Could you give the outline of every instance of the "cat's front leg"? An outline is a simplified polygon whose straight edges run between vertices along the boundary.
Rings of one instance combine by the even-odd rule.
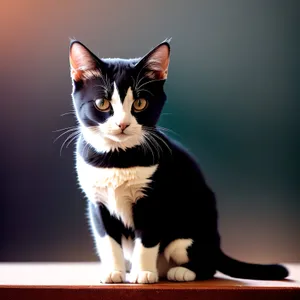
[[[111,215],[108,210],[103,204],[99,204],[89,203],[89,216],[92,230],[98,254],[101,260],[100,279],[101,283],[120,283],[125,281],[125,262],[121,245],[121,239],[122,235],[121,230],[120,221]]]
[[[160,236],[157,224],[154,219],[154,216],[144,203],[140,199],[141,203],[134,208],[135,223],[135,234],[136,238],[135,240],[135,244],[132,256],[132,266],[129,281],[133,283],[154,283],[158,281],[157,261],[159,249]]]
[[[135,239],[135,245],[132,257],[132,265],[131,272],[129,276],[129,281],[133,283],[154,283],[158,281],[157,262],[158,253],[159,249],[159,244],[144,245],[145,240],[141,237]]]

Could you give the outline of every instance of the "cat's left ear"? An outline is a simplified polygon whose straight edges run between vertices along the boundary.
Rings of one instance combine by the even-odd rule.
[[[77,40],[72,40],[70,46],[70,53],[69,57],[70,63],[71,78],[76,82],[93,77],[101,77],[100,64],[101,62],[90,50]]]
[[[161,43],[153,49],[142,58],[137,65],[137,68],[142,67],[145,71],[145,75],[149,78],[156,80],[166,80],[168,75],[168,70],[170,59],[170,45],[169,41],[171,40],[167,40]]]

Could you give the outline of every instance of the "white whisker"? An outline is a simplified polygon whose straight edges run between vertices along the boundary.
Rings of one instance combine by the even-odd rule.
[[[145,131],[144,133],[144,138],[145,136],[144,142],[146,146],[147,149],[149,149],[152,155],[153,161],[153,165],[155,161],[155,158],[154,153],[151,146],[149,137]]]
[[[67,112],[60,115],[62,117],[68,115],[76,115],[75,110],[72,111],[68,112]]]
[[[171,129],[166,128],[161,126],[156,126],[157,128],[158,129],[162,131],[164,131],[172,133],[178,136],[180,136],[180,135]]]
[[[108,92],[108,90],[106,86],[105,85],[97,84],[98,85],[94,85],[93,88],[101,88],[106,92]]]
[[[160,137],[155,129],[156,128],[151,127],[143,126],[144,130],[148,132],[148,133],[154,137],[154,139],[157,139],[163,143],[170,152],[172,155],[172,151],[171,149],[165,141]]]
[[[77,125],[73,125],[75,126],[65,127],[67,128],[58,129],[51,132],[60,132],[64,130],[75,128],[77,128]]]
[[[68,140],[70,141],[66,144],[66,148],[68,148],[73,141],[76,140],[80,133],[79,132],[75,134],[74,135],[73,137]]]
[[[155,95],[148,90],[146,89],[137,89],[136,92],[137,94],[141,94],[139,93],[143,91],[146,92],[147,92],[153,96]]]
[[[54,143],[60,138],[66,134],[71,133],[69,132],[74,132],[75,131],[76,132],[80,130],[76,127],[77,128],[71,128],[67,130],[54,139],[53,143]]]
[[[143,135],[144,138],[140,145],[142,148],[144,155],[146,155],[147,151],[147,147],[145,145],[145,138]]]
[[[107,86],[109,91],[111,92],[111,87],[109,79],[106,73],[105,75],[105,80],[106,86]]]
[[[135,88],[136,89],[141,81],[145,78],[147,77],[145,76],[143,76],[140,80],[139,77],[140,75],[142,70],[147,66],[145,64],[140,70],[137,76]]]
[[[137,87],[139,88],[136,89],[139,89],[144,86],[153,82],[165,81],[164,80],[164,79],[153,79],[155,80],[151,80],[144,83]]]
[[[147,132],[146,134],[149,140],[150,142],[151,140],[152,146],[153,144],[155,150],[156,150],[158,157],[159,160],[160,158],[160,151],[162,151],[162,149],[153,136],[152,137],[150,132]]]
[[[135,89],[136,82],[135,81],[134,77],[132,75],[131,77],[133,81],[133,89]]]
[[[70,141],[70,138],[72,141],[73,137],[77,137],[78,136],[80,132],[76,131],[78,132],[74,132],[69,135],[62,144],[60,150],[60,157],[62,152],[62,151],[64,147],[66,144],[67,143]]]

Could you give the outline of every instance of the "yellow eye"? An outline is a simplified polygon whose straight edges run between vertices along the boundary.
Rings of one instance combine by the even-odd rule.
[[[133,104],[133,107],[136,112],[138,112],[142,111],[146,108],[148,103],[146,102],[148,101],[142,98],[139,99],[135,100]]]
[[[110,102],[108,100],[104,99],[99,99],[95,100],[95,105],[97,109],[104,112],[109,111],[110,107]]]

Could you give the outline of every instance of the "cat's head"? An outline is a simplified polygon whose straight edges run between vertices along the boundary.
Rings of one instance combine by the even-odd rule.
[[[129,59],[100,59],[79,41],[72,41],[70,45],[70,60],[71,76],[73,83],[73,90],[72,94],[75,111],[84,139],[98,151],[105,152],[113,150],[130,148],[143,143],[147,140],[147,136],[156,124],[166,100],[166,96],[163,89],[164,83],[167,78],[170,55],[170,48],[169,41],[164,41],[141,58]]]

